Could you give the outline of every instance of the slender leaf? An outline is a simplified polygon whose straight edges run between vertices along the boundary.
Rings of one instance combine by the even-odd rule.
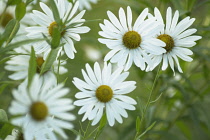
[[[34,42],[36,42],[44,40],[45,39],[26,39],[28,40],[24,40],[22,41],[16,42],[7,46],[7,47],[0,49],[0,54],[3,54],[14,49],[23,45],[28,44]]]
[[[10,5],[15,5],[21,3],[22,0],[8,0],[7,4]]]
[[[46,60],[43,64],[41,68],[41,72],[40,73],[41,75],[45,73],[46,72],[51,69],[52,65],[56,59],[58,54],[58,52],[60,48],[55,48],[57,49],[51,49],[50,53],[48,55]]]
[[[2,84],[0,87],[0,95],[4,90],[9,84]]]
[[[2,36],[3,39],[7,39],[8,41],[8,38],[13,38],[16,34],[19,29],[20,24],[19,23],[16,19],[12,19],[12,21],[11,19],[7,25],[6,24],[5,30]],[[10,42],[9,40],[8,43]]]
[[[37,70],[37,65],[35,52],[33,47],[31,47],[31,51],[29,63],[28,74],[28,87],[30,87],[32,81],[35,74]]]
[[[26,4],[23,2],[19,3],[16,7],[15,12],[16,19],[19,21],[23,18],[26,12]]]
[[[0,130],[0,137],[1,139],[5,139],[8,135],[11,135],[12,131],[14,128],[14,126],[8,123],[5,123],[1,129]]]
[[[8,118],[6,112],[2,109],[0,109],[0,121],[3,122],[7,122],[8,120]]]
[[[52,9],[53,15],[55,20],[58,25],[61,25],[61,19],[60,18],[58,9],[56,4],[54,0],[50,0],[49,3],[50,1],[50,5]]]
[[[142,134],[137,137],[137,139],[139,139],[144,135],[150,130],[153,128],[156,123],[157,122],[153,122]]]
[[[60,44],[61,33],[60,32],[58,26],[54,26],[53,29],[52,35],[51,48],[53,49],[57,48]]]

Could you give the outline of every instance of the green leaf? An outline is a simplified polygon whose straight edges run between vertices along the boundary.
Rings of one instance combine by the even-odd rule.
[[[18,21],[16,19],[12,19],[12,21],[11,19],[7,25],[6,24],[5,30],[2,36],[4,36],[2,38],[6,40],[7,39],[8,44],[11,40],[16,34],[19,29],[20,25]]]
[[[3,122],[7,122],[8,120],[8,118],[6,112],[2,109],[0,109],[0,121]]]
[[[58,9],[54,0],[50,0],[49,3],[50,1],[50,5],[52,9],[53,15],[55,20],[58,25],[61,25],[61,21],[62,22],[60,18]]]
[[[12,131],[15,127],[12,125],[8,123],[5,123],[1,129],[0,132],[0,137],[1,139],[5,139],[8,135],[11,135]]]
[[[50,53],[48,55],[46,60],[43,64],[41,68],[41,70],[40,75],[44,74],[46,72],[51,69],[52,65],[56,59],[59,49],[60,48],[55,48],[57,49],[51,49]]]
[[[142,134],[137,137],[137,139],[139,139],[144,135],[150,130],[153,128],[156,123],[156,121],[152,123]]]
[[[0,65],[3,64],[11,58],[12,57],[6,57],[0,60]]]
[[[136,121],[136,131],[139,132],[140,132],[140,122],[141,124],[140,118],[141,117],[137,116]]]
[[[37,69],[37,65],[35,52],[33,47],[31,47],[31,51],[29,63],[28,74],[28,87],[30,87],[32,81],[34,76],[36,73]]]
[[[51,48],[54,49],[58,47],[60,43],[61,34],[59,30],[58,26],[54,26],[53,28],[52,35]]]
[[[99,126],[99,130],[102,130],[107,123],[107,121],[106,114],[104,114],[101,119],[100,122]]]
[[[7,46],[8,47],[2,48],[0,50],[0,54],[3,54],[14,49],[23,45],[28,44],[34,42],[36,42],[44,40],[45,39],[26,39],[28,40],[24,40],[22,41],[16,42]]]
[[[0,95],[4,90],[9,84],[2,84],[0,87]]]
[[[19,21],[23,18],[26,12],[26,4],[23,2],[19,3],[16,7],[15,12],[16,19]]]
[[[14,5],[18,4],[23,0],[8,0],[7,4],[10,5]]]

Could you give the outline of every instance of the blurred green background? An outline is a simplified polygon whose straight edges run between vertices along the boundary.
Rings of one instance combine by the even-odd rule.
[[[106,12],[109,10],[118,16],[118,11],[120,7],[123,7],[125,11],[127,6],[131,7],[133,14],[133,23],[144,8],[148,7],[151,13],[153,13],[154,7],[158,7],[165,19],[166,7],[172,7],[173,12],[178,9],[180,13],[180,20],[188,16],[192,18],[196,18],[196,20],[190,28],[196,28],[197,30],[196,35],[203,36],[201,40],[196,43],[198,44],[190,49],[195,53],[192,55],[193,61],[189,63],[179,60],[184,73],[182,74],[177,71],[175,77],[170,67],[165,71],[160,71],[160,76],[154,89],[152,100],[155,100],[161,94],[160,99],[154,103],[150,105],[146,115],[146,120],[141,127],[142,132],[156,120],[156,125],[140,139],[145,140],[210,140],[210,113],[209,109],[210,105],[210,46],[209,42],[210,34],[210,0],[101,0],[96,4],[92,4],[92,10],[86,12],[84,19],[89,20],[95,20],[84,24],[91,28],[92,30],[88,33],[81,35],[81,42],[75,42],[76,49],[77,51],[75,59],[71,60],[69,58],[66,67],[69,71],[68,74],[62,75],[60,78],[60,82],[68,78],[65,86],[70,88],[71,90],[67,97],[71,98],[75,101],[75,95],[79,90],[73,85],[72,81],[73,77],[83,78],[80,70],[85,68],[85,64],[89,63],[92,67],[95,60],[103,64],[103,59],[109,50],[105,45],[99,43],[97,39],[99,38],[98,31],[100,31],[99,23],[103,23],[103,19],[108,19]],[[122,120],[124,120],[123,124],[116,123],[113,127],[106,125],[98,139],[103,140],[133,140],[136,133],[136,120],[137,116],[141,116],[141,108],[145,106],[157,71],[157,68],[151,72],[142,71],[133,65],[131,69],[129,70],[130,74],[127,80],[137,81],[137,88],[131,93],[129,95],[138,101],[135,111],[128,111],[129,117]],[[12,88],[16,88],[21,81],[11,81],[7,76],[12,73],[7,71],[4,68],[4,64],[1,64],[0,69],[0,108],[7,111],[12,99],[11,92]],[[79,131],[81,129],[79,121],[80,122],[83,115],[78,116],[77,113],[80,107],[76,107],[72,112],[78,117],[74,122],[75,130]],[[71,139],[76,137],[74,133],[70,131],[66,131],[70,138]],[[81,124],[85,130],[88,122],[87,120]],[[89,133],[98,126],[90,126],[88,133]],[[4,57],[8,56],[6,53]]]

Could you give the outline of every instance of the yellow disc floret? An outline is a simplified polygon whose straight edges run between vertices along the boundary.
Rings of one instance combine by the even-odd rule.
[[[109,86],[105,85],[102,85],[98,87],[95,94],[96,94],[97,99],[101,102],[105,102],[104,103],[108,102],[112,99],[113,95],[113,91],[112,90]]]
[[[33,119],[37,121],[41,121],[45,120],[48,115],[48,109],[45,103],[41,102],[37,101],[39,102],[35,102],[31,105],[30,109],[30,113]]]
[[[48,32],[50,35],[51,37],[53,34],[54,27],[55,28],[59,27],[58,26],[58,25],[55,21],[53,22],[52,22],[48,28]],[[64,29],[61,33],[61,37],[62,36],[64,35],[66,31]],[[65,26],[64,27],[65,29]]]
[[[162,34],[157,37],[157,38],[161,40],[166,43],[166,46],[164,48],[166,51],[166,53],[170,52],[173,48],[174,46],[174,42],[173,38],[169,35],[165,34]]]
[[[45,62],[43,58],[44,57],[37,57],[36,61],[37,63],[37,73],[40,73],[41,72],[41,68],[44,62]]]
[[[140,46],[141,41],[141,37],[140,34],[135,31],[129,31],[125,33],[123,37],[123,43],[126,47],[130,49],[134,49]]]

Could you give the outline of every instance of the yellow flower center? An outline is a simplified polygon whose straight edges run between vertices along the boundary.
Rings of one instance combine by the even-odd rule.
[[[58,24],[54,21],[55,22],[52,22],[48,28],[48,32],[52,38],[53,33],[53,29],[56,28],[58,28]],[[66,31],[64,29],[61,33],[61,37],[62,36],[64,35]],[[65,26],[64,25],[64,27],[65,27]]]
[[[31,105],[30,112],[30,113],[33,119],[37,121],[41,121],[45,120],[48,115],[48,109],[45,103],[41,102],[37,101],[39,102],[35,102]]]
[[[141,37],[140,34],[139,34],[135,31],[129,31],[125,33],[123,37],[123,43],[126,47],[130,49],[134,49],[140,46],[141,41]]]
[[[44,57],[37,57],[36,61],[37,63],[37,73],[40,73],[41,72],[41,68],[44,62],[45,62],[43,58]]]
[[[13,19],[13,16],[9,13],[5,12],[7,13],[4,13],[4,15],[0,15],[0,17],[3,16],[3,18],[1,22],[1,24],[3,27],[7,27],[6,26],[11,19]]]
[[[109,86],[105,85],[102,85],[98,87],[95,94],[97,95],[95,96],[99,99],[98,100],[105,103],[110,101],[111,100],[113,96],[113,92],[111,88]]]
[[[162,34],[157,37],[157,38],[166,43],[166,46],[164,48],[167,52],[166,53],[170,52],[173,48],[174,46],[174,41],[172,37],[166,34]]]

